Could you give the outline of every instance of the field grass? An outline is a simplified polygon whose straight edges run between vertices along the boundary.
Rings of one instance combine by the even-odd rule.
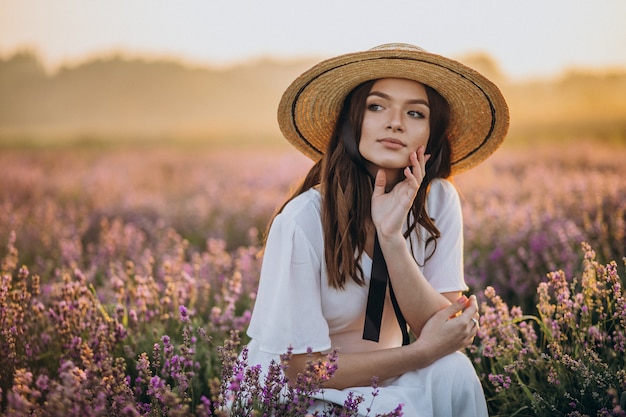
[[[233,139],[211,144],[198,139],[148,141],[78,137],[55,142],[6,138],[0,145],[0,251],[2,286],[0,377],[1,414],[65,415],[71,407],[96,416],[101,408],[120,416],[125,406],[139,415],[206,415],[206,398],[216,402],[221,376],[220,346],[246,328],[254,302],[262,239],[268,220],[312,163],[287,146],[243,146]],[[581,250],[581,242],[590,243],[596,263],[620,262],[626,251],[626,148],[620,126],[569,137],[565,133],[551,141],[518,134],[482,165],[454,179],[462,198],[465,223],[466,280],[483,304],[483,315],[497,328],[527,334],[526,328],[517,328],[521,319],[505,319],[511,310],[537,315],[538,289],[548,280],[548,273],[559,270],[573,283],[589,273],[589,250]],[[530,398],[508,398],[502,388],[514,362],[519,365],[516,396],[531,387],[548,400],[556,387],[544,373],[565,371],[558,360],[543,368],[536,362],[515,362],[521,346],[509,344],[511,334],[484,333],[470,352],[489,398],[491,415],[559,415]],[[613,373],[601,391],[588,391],[569,401],[585,411],[613,410],[609,404],[626,389],[626,377]],[[597,352],[614,352],[626,326],[613,323],[598,329],[607,337],[593,341]],[[620,288],[604,307],[626,311]],[[174,356],[194,362],[191,367],[172,372]],[[487,350],[499,345],[510,347],[503,356],[491,356]],[[600,357],[612,369],[623,365],[623,359]],[[493,291],[501,298],[492,311]],[[89,392],[100,392],[103,398],[90,396]]]
[[[269,218],[312,164],[283,141],[275,123],[275,108],[287,84],[312,63],[262,61],[227,71],[186,67],[176,62],[152,62],[105,57],[47,74],[32,52],[0,59],[0,238],[0,416],[217,416],[228,389],[239,386],[242,398],[254,398],[255,383],[251,370],[243,380],[233,373],[255,300],[263,238]],[[624,259],[626,249],[626,73],[622,70],[593,73],[571,71],[551,80],[508,81],[494,63],[479,56],[472,62],[486,64],[504,93],[512,115],[507,142],[488,161],[454,179],[461,196],[464,217],[466,281],[481,303],[481,332],[468,350],[487,395],[490,416],[624,416],[626,407],[626,315]]]

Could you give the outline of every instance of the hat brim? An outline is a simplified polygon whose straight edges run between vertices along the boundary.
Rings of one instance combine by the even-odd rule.
[[[278,107],[278,124],[285,138],[301,152],[316,162],[322,157],[332,134],[346,96],[357,86],[366,81],[383,78],[403,78],[417,81],[433,88],[447,100],[451,110],[448,134],[452,151],[451,160],[451,174],[458,174],[475,166],[492,154],[501,144],[508,130],[509,114],[505,100],[497,86],[476,71],[456,61],[417,49],[394,48],[390,49],[377,49],[343,55],[323,61],[302,74],[284,92]]]

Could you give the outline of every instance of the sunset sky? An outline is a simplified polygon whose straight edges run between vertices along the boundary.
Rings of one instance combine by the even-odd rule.
[[[0,55],[6,56],[20,49],[30,48],[38,52],[49,68],[75,63],[88,57],[120,51],[126,54],[163,58],[180,58],[193,63],[222,65],[262,56],[289,58],[312,56],[321,58],[364,49],[387,42],[406,42],[419,45],[430,51],[455,57],[470,52],[485,52],[493,56],[507,75],[514,78],[555,75],[565,68],[576,67],[581,68],[626,67],[626,0],[427,0],[317,0],[313,1],[261,0],[0,0]]]

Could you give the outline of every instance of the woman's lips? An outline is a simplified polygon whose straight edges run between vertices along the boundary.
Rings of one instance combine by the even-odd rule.
[[[377,141],[387,148],[392,149],[400,149],[405,147],[406,145],[401,141],[397,139],[393,138],[384,138],[377,140]]]

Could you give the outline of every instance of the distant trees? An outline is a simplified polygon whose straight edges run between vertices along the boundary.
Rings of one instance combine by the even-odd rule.
[[[179,62],[126,57],[118,55],[96,58],[74,66],[65,66],[51,73],[47,71],[35,52],[26,50],[0,60],[0,135],[85,135],[107,136],[116,135],[219,138],[223,140],[233,136],[280,140],[275,114],[280,95],[292,79],[308,68],[312,62],[304,60],[287,62],[260,60],[222,69],[189,66]],[[519,82],[509,80],[491,55],[478,52],[459,59],[495,81],[502,90],[511,109],[511,133],[533,130],[532,137],[539,130],[568,128],[578,131],[583,127],[595,130],[624,126],[626,122],[626,69],[600,72],[571,71],[556,79],[541,79]]]

